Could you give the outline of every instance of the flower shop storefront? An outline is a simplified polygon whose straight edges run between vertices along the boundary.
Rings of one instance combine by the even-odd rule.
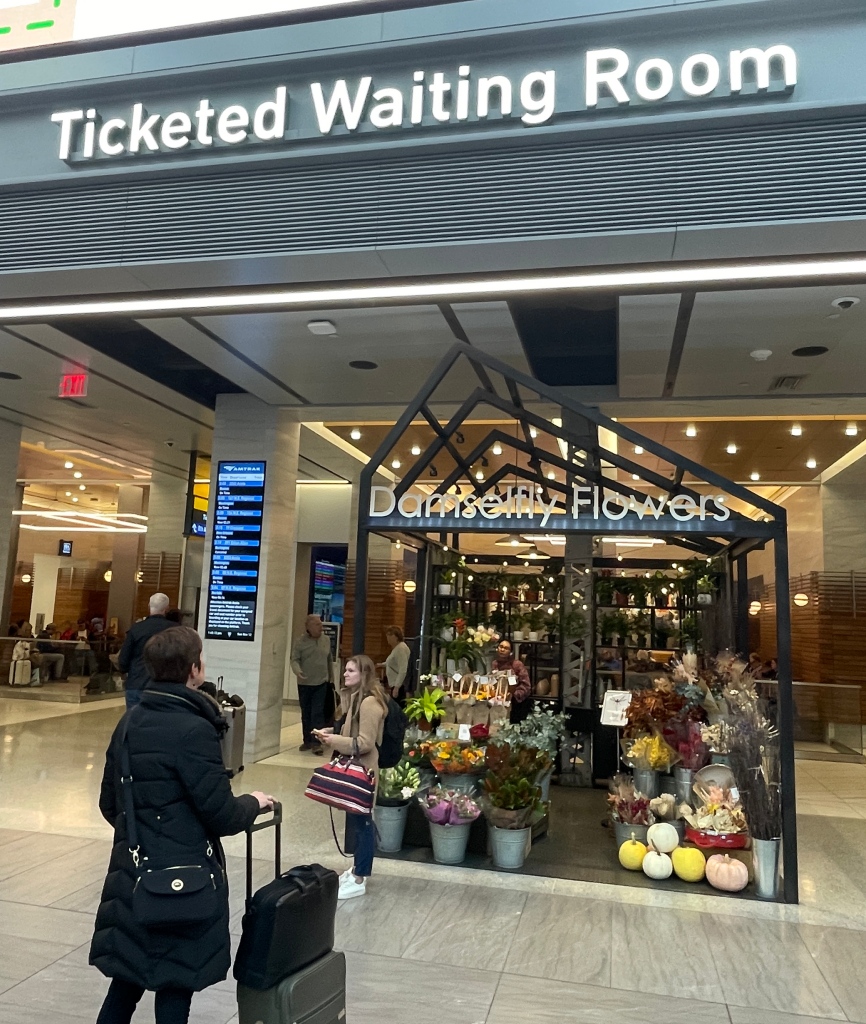
[[[784,509],[475,349],[457,344],[442,361],[367,465],[361,479],[354,606],[354,649],[364,646],[367,560],[371,533],[417,549],[416,599],[422,609],[417,682],[405,705],[410,724],[401,764],[382,773],[376,813],[381,852],[405,858],[585,880],[798,901],[790,656],[790,608],[777,604],[777,678],[757,680],[740,656],[748,642],[748,555],[771,545],[778,589],[787,592],[787,529]],[[401,465],[406,432],[418,421],[431,426],[436,438],[392,484],[382,484],[382,469]],[[436,418],[446,389],[453,408],[454,372],[469,363],[476,383],[449,420]],[[635,450],[654,458],[636,463],[626,453]]]

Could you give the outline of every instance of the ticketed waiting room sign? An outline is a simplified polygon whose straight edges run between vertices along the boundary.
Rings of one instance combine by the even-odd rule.
[[[114,37],[137,36],[177,29],[199,30],[212,25],[225,27],[224,23],[281,15],[304,15],[349,13],[384,5],[374,0],[0,0],[0,51],[10,51],[61,44],[94,42]],[[444,0],[385,0],[385,6],[394,7],[431,6]]]

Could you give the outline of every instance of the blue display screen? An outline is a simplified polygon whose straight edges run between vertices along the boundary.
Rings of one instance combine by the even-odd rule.
[[[265,488],[265,462],[220,461],[218,467],[205,636],[210,639],[253,641],[255,632],[255,619],[257,602]]]

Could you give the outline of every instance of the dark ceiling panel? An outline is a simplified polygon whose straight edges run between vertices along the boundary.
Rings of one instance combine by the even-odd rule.
[[[64,321],[63,331],[92,348],[193,401],[211,409],[215,408],[217,395],[227,393],[244,393],[244,389],[180,350],[132,319],[90,320],[81,318]]]
[[[544,383],[555,387],[617,385],[617,309],[614,304],[609,307],[596,304],[591,310],[572,304],[539,305],[532,303],[511,302],[509,306],[529,364],[535,377]]]

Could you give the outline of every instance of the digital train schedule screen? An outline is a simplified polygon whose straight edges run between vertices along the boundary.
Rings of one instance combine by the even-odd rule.
[[[255,632],[255,620],[258,591],[265,485],[265,462],[222,461],[218,463],[205,637],[210,639],[253,641]]]

